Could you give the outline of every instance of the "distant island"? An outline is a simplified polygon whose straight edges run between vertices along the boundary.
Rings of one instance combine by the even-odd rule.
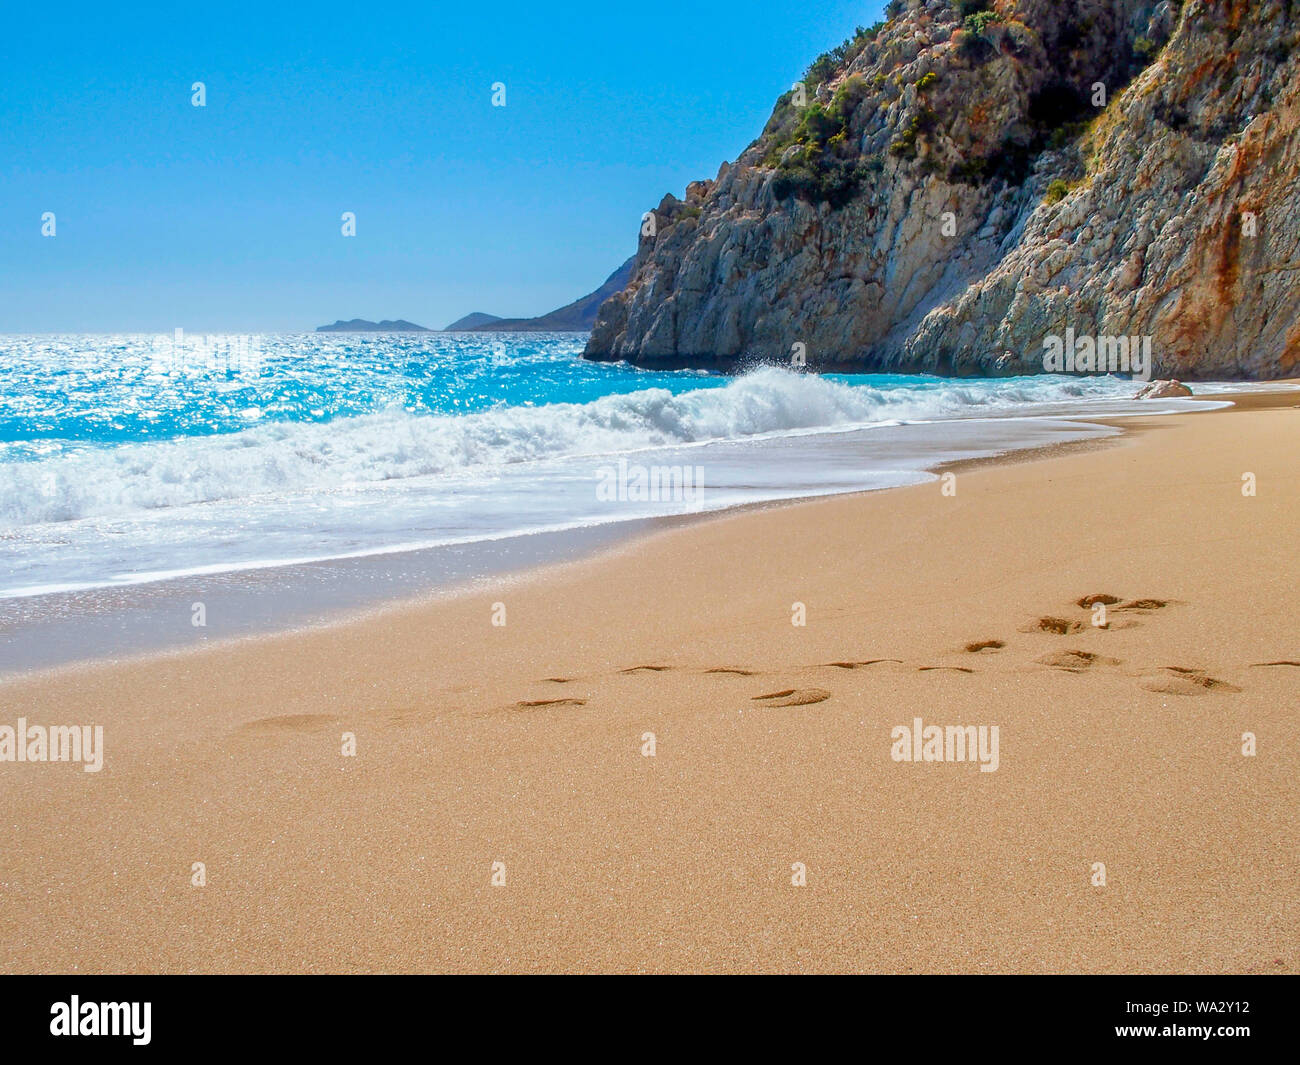
[[[338,320],[331,325],[316,326],[315,332],[426,332],[437,331],[403,320],[383,320],[378,323],[362,319],[353,319],[349,321]]]
[[[445,327],[444,331],[470,331],[488,326],[492,323],[502,321],[502,317],[482,312],[472,312]]]
[[[447,326],[445,331],[473,331],[492,332],[525,331],[590,331],[595,323],[598,310],[606,299],[625,288],[632,276],[635,257],[630,257],[595,291],[563,307],[540,316],[529,318],[503,318],[481,312],[474,312]]]
[[[559,309],[531,318],[504,318],[483,312],[472,312],[448,325],[442,332],[590,331],[595,323],[598,310],[604,301],[624,288],[632,278],[635,257],[630,257],[595,291]],[[339,320],[331,325],[318,326],[315,332],[439,332],[404,320],[372,322],[361,318],[348,321]]]

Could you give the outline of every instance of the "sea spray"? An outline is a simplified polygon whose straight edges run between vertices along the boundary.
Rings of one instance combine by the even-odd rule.
[[[560,402],[536,406],[506,406],[460,415],[425,415],[397,408],[327,421],[275,421],[234,432],[177,436],[167,440],[71,448],[50,444],[41,460],[0,462],[0,527],[127,516],[138,512],[275,493],[335,491],[417,477],[460,476],[470,471],[580,455],[614,455],[655,448],[869,426],[901,421],[926,421],[979,413],[1011,413],[1039,402],[1116,394],[1116,389],[1097,380],[1093,389],[1080,389],[1081,381],[1018,379],[974,383],[918,379],[891,388],[864,378],[855,383],[765,367],[717,386],[678,392],[657,388],[605,396],[584,404]]]

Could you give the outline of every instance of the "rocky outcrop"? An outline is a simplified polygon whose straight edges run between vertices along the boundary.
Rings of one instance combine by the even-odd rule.
[[[1148,383],[1137,392],[1134,398],[1139,399],[1157,399],[1187,397],[1193,394],[1189,387],[1176,380],[1157,380]]]
[[[863,32],[815,64],[803,81],[781,97],[764,132],[736,161],[647,213],[630,283],[601,306],[585,354],[651,366],[731,367],[750,359],[787,361],[802,354],[810,367],[976,374],[1041,372],[1046,337],[1150,338],[1154,373],[1167,378],[1275,377],[1298,373],[1300,331],[1300,0],[954,0],[894,0],[887,23]]]

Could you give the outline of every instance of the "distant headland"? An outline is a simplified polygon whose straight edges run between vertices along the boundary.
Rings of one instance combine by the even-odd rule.
[[[315,332],[461,332],[590,331],[595,322],[598,309],[605,300],[625,287],[631,279],[635,259],[631,257],[611,274],[598,289],[569,304],[540,316],[528,318],[505,318],[483,312],[473,312],[458,319],[441,330],[434,330],[403,320],[373,322],[365,319],[340,320],[330,325],[318,326]]]

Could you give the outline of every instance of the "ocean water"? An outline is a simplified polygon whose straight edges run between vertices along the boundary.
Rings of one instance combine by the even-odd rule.
[[[916,483],[940,462],[1107,432],[1069,419],[1071,415],[1147,413],[1185,408],[1186,401],[1133,404],[1134,382],[1114,378],[1040,377],[955,381],[920,376],[803,374],[768,366],[733,379],[695,372],[652,372],[580,360],[584,336],[572,334],[307,335],[241,337],[111,336],[0,336],[0,598],[15,598],[500,539],[783,499]]]

